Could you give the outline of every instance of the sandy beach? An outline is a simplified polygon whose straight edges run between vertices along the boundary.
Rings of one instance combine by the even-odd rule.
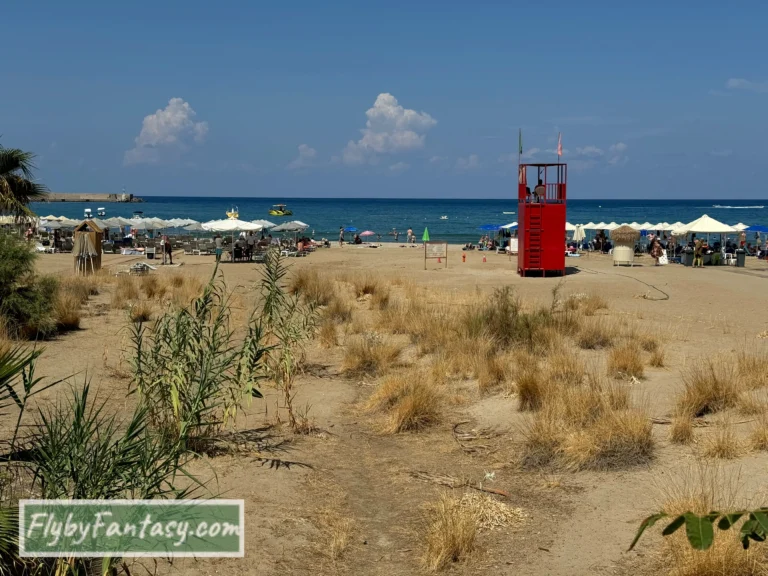
[[[524,426],[530,414],[520,410],[514,384],[482,389],[474,376],[449,380],[439,420],[422,430],[392,434],[382,433],[376,416],[362,408],[383,377],[345,372],[345,350],[360,332],[384,330],[368,298],[347,294],[354,320],[338,327],[338,345],[324,348],[318,340],[309,343],[305,367],[296,384],[296,405],[307,406],[314,432],[299,436],[274,423],[279,410],[275,391],[265,386],[265,400],[255,400],[238,421],[238,428],[269,430],[263,435],[286,440],[278,458],[301,464],[274,469],[250,453],[202,457],[194,463],[193,472],[210,481],[212,493],[246,500],[246,558],[175,561],[172,566],[161,564],[160,573],[201,574],[413,574],[422,572],[424,506],[445,492],[463,492],[424,479],[442,475],[485,485],[509,495],[501,500],[519,512],[518,519],[505,527],[480,531],[471,557],[447,566],[449,574],[521,574],[544,575],[659,573],[662,545],[658,530],[651,531],[633,552],[626,552],[641,519],[659,509],[664,492],[704,466],[738,479],[739,495],[764,495],[767,453],[745,448],[756,417],[743,417],[734,409],[704,417],[690,445],[670,442],[670,422],[686,369],[707,359],[731,364],[744,349],[758,355],[768,353],[766,316],[761,296],[768,279],[768,262],[749,259],[745,268],[724,267],[693,269],[677,265],[654,267],[651,257],[639,257],[636,267],[613,267],[610,256],[590,255],[569,259],[566,278],[519,278],[513,256],[467,252],[451,245],[447,265],[430,260],[424,271],[423,249],[390,245],[380,248],[336,245],[290,261],[292,275],[302,270],[316,270],[342,290],[351,275],[374,275],[400,303],[409,299],[441,306],[457,315],[473,303],[485,302],[496,288],[509,286],[527,307],[552,305],[552,291],[561,283],[558,299],[599,294],[607,306],[580,321],[602,320],[630,327],[637,337],[654,339],[663,353],[663,367],[645,366],[643,377],[621,382],[652,419],[653,458],[641,465],[607,470],[531,469],[518,465]],[[49,376],[75,374],[74,383],[87,377],[117,413],[134,401],[126,396],[129,380],[125,366],[127,313],[110,305],[114,285],[107,284],[85,304],[80,329],[46,342],[37,373]],[[259,277],[259,264],[223,263],[219,269],[245,315]],[[743,447],[734,459],[705,458],[701,449],[725,420]],[[156,275],[181,274],[207,280],[214,269],[214,257],[177,255],[174,268],[159,266]],[[437,353],[421,354],[418,339],[391,335],[401,348],[397,363],[410,369],[425,365]],[[71,254],[40,255],[37,264],[41,274],[71,275]],[[568,354],[602,371],[607,352],[567,345]],[[139,259],[105,254],[104,267],[115,273]],[[467,440],[457,434],[457,430],[486,430],[485,440]],[[42,401],[62,392],[48,391]]]

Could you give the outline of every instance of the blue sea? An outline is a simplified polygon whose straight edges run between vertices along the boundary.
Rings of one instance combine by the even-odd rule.
[[[383,242],[395,240],[387,234],[394,229],[399,230],[401,242],[409,226],[420,238],[426,226],[432,239],[455,243],[476,242],[483,232],[477,229],[486,224],[503,225],[517,220],[517,204],[515,200],[405,199],[275,198],[244,198],[210,197],[192,198],[148,196],[143,203],[35,203],[33,208],[37,214],[82,218],[85,208],[91,208],[95,216],[97,207],[106,207],[108,217],[114,216],[131,217],[134,211],[141,210],[145,217],[172,218],[190,218],[200,221],[226,218],[226,211],[237,205],[242,220],[265,219],[277,223],[295,219],[308,223],[315,238],[337,239],[339,226],[354,227],[361,231],[370,230],[380,234]],[[689,222],[705,214],[731,225],[741,222],[750,225],[768,225],[768,200],[569,200],[567,206],[567,220],[574,224],[593,222]],[[272,217],[267,212],[273,204],[286,202],[294,215],[289,217]]]

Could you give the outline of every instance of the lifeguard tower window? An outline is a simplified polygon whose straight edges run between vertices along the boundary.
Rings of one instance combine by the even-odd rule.
[[[520,165],[519,169],[518,202],[541,203],[564,203],[566,198],[567,164],[526,164]]]

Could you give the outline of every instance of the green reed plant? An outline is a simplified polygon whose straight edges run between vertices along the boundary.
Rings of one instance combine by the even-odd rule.
[[[202,446],[218,434],[223,426],[233,422],[242,403],[249,403],[252,397],[261,397],[258,386],[264,370],[263,361],[268,348],[265,344],[262,320],[252,314],[243,339],[236,338],[231,323],[230,295],[215,272],[203,292],[190,306],[183,308],[170,308],[153,323],[135,322],[130,329],[134,355],[132,362],[133,376],[132,386],[146,410],[150,422],[171,442],[182,441],[191,449]]]

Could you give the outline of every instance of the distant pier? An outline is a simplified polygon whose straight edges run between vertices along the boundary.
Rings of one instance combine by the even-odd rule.
[[[44,202],[79,202],[110,203],[132,203],[143,202],[143,199],[136,197],[131,194],[123,193],[118,194],[102,193],[48,193],[45,198]]]

